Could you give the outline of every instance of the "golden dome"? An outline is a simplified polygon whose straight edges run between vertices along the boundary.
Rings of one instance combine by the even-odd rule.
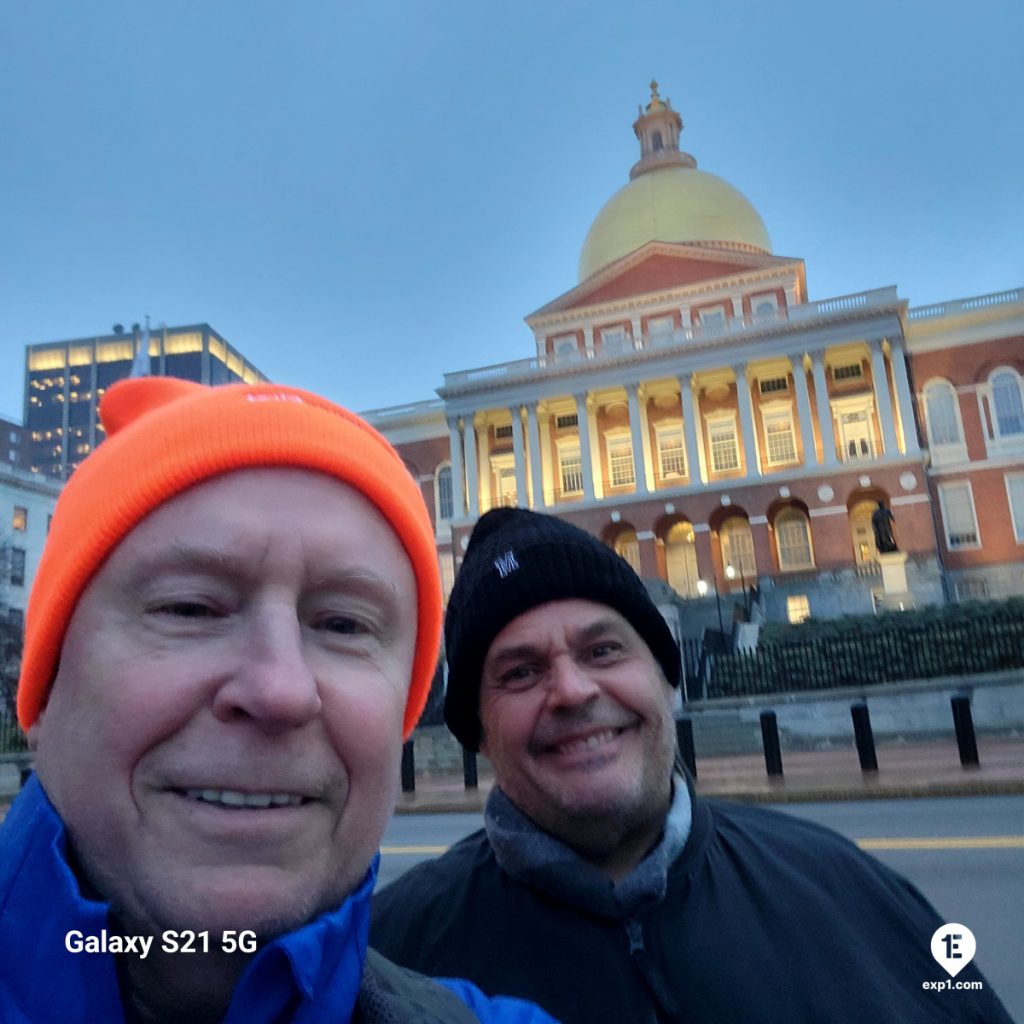
[[[641,110],[633,128],[641,149],[641,158],[630,170],[630,182],[611,197],[598,214],[585,239],[579,263],[580,280],[651,241],[678,243],[715,243],[716,247],[733,246],[748,251],[770,252],[770,240],[762,220],[752,205],[739,191],[717,176],[697,170],[697,162],[690,154],[681,152],[678,144],[683,121],[668,99],[661,101],[655,81],[651,82],[651,102]]]
[[[579,280],[583,280],[603,267],[652,241],[697,243],[704,242],[724,243],[770,252],[771,244],[766,228],[754,207],[739,191],[719,177],[692,167],[666,166],[640,174],[612,196],[597,215],[584,241],[579,264]]]

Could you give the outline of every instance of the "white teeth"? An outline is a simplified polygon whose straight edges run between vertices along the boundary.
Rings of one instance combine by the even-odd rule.
[[[610,729],[603,732],[590,735],[584,739],[561,745],[558,747],[559,752],[565,754],[572,753],[582,749],[592,749],[604,744],[615,738],[616,734],[616,730]]]
[[[185,795],[187,799],[233,808],[244,807],[261,809],[273,806],[298,806],[304,801],[301,796],[285,793],[264,793],[250,794],[229,790],[201,789],[185,789]]]

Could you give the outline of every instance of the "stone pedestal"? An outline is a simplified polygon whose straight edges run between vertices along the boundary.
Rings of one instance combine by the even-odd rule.
[[[906,553],[897,551],[889,553],[878,553],[877,558],[882,571],[884,594],[880,603],[886,610],[896,611],[907,610],[915,607],[914,597],[908,589],[905,565],[908,557]]]

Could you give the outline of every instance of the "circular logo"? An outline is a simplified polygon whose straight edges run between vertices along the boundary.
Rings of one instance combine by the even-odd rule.
[[[970,929],[960,923],[948,923],[936,930],[931,939],[931,950],[933,957],[947,972],[953,978],[970,963],[976,953],[976,940]]]

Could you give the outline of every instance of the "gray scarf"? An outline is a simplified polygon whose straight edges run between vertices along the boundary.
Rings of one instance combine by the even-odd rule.
[[[674,775],[672,800],[659,842],[632,871],[616,884],[603,872],[585,860],[569,847],[541,829],[528,817],[497,787],[493,789],[485,807],[484,826],[499,865],[511,876],[583,911],[616,920],[623,920],[660,901],[666,893],[668,870],[685,845],[690,832],[692,817],[691,801],[685,780],[681,775]]]

